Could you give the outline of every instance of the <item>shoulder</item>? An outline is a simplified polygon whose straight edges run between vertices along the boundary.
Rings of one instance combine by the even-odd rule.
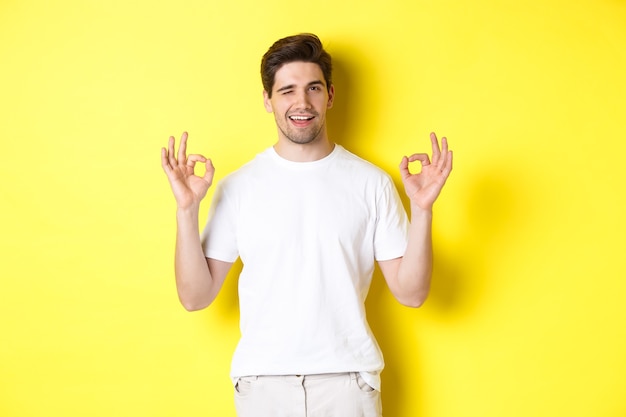
[[[337,152],[337,164],[339,167],[348,171],[353,171],[359,175],[365,176],[370,179],[377,179],[385,183],[391,182],[391,176],[384,170],[373,163],[351,152],[339,145],[335,145],[338,147]]]

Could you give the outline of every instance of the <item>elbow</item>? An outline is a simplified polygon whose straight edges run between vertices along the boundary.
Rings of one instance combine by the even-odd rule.
[[[401,304],[407,307],[414,308],[418,308],[422,306],[424,304],[425,300],[426,299],[416,299],[418,298],[406,301],[400,301]]]
[[[410,296],[402,297],[397,297],[400,304],[407,307],[414,308],[418,308],[422,306],[425,302],[428,297],[428,292],[420,292]]]
[[[204,305],[195,304],[191,303],[183,303],[181,302],[186,311],[191,312],[198,311],[203,309],[207,307]]]
[[[185,298],[179,294],[179,301],[186,311],[191,312],[202,310],[210,305],[210,302],[205,302],[207,301],[194,298]]]
[[[419,308],[425,303],[430,291],[431,273],[430,268],[424,268],[418,272],[410,271],[398,271],[395,276],[390,274],[388,281],[390,290],[398,302],[404,306],[412,308]]]
[[[181,304],[186,310],[190,312],[202,310],[209,306],[215,298],[216,294],[209,289],[200,287],[196,285],[186,285],[180,282],[177,282],[177,292],[178,298]]]

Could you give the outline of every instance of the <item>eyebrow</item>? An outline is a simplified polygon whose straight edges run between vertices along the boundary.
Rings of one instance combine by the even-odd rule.
[[[294,84],[289,84],[291,85],[284,86],[276,90],[276,92],[280,92],[292,89],[293,89],[297,86]],[[319,85],[324,86],[324,83],[320,80],[314,80],[316,81],[312,81],[307,84],[306,87],[309,87],[315,85]]]

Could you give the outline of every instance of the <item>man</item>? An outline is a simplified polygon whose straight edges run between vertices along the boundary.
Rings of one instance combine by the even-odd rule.
[[[331,59],[315,35],[303,34],[280,39],[264,55],[261,66],[265,110],[274,114],[278,135],[278,142],[222,181],[214,194],[208,221],[201,238],[198,233],[199,204],[211,185],[215,171],[210,160],[201,155],[186,155],[187,134],[183,133],[177,155],[173,136],[162,151],[162,164],[177,202],[177,231],[175,261],[176,284],[180,300],[188,311],[208,307],[217,295],[233,262],[240,256],[243,266],[239,281],[241,339],[234,354],[231,373],[235,387],[235,402],[238,416],[381,416],[379,372],[383,369],[382,355],[365,319],[364,304],[376,260],[393,295],[405,306],[419,307],[429,292],[432,266],[432,207],[452,169],[452,153],[443,137],[441,149],[435,134],[431,134],[432,162],[426,153],[401,158],[400,168],[403,184],[410,201],[411,220],[410,225],[390,176],[331,141],[327,136],[326,111],[332,107],[335,91],[331,81]],[[421,173],[410,174],[408,164],[420,160]],[[196,163],[205,163],[206,171],[202,177],[193,174]]]

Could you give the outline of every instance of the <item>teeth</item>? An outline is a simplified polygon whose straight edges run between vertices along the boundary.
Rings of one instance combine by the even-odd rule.
[[[312,117],[304,116],[291,116],[289,117],[293,120],[298,120],[303,121],[312,119]]]

